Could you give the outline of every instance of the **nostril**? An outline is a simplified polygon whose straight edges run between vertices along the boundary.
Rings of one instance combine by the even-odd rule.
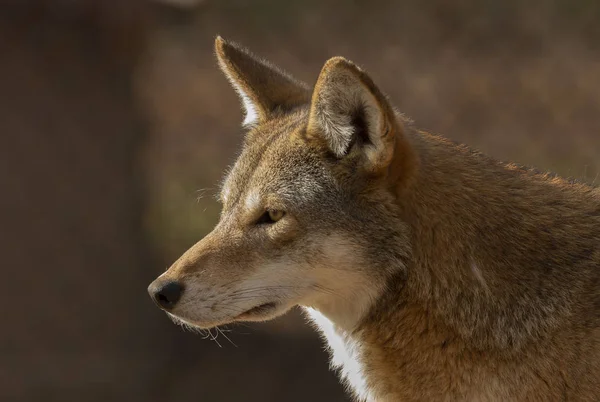
[[[179,283],[175,282],[168,282],[161,287],[155,292],[154,297],[157,304],[161,307],[165,309],[169,309],[174,307],[181,297],[183,291],[183,287]]]
[[[160,304],[166,303],[170,303],[169,299],[164,295],[163,294],[159,294],[158,293],[157,298]]]

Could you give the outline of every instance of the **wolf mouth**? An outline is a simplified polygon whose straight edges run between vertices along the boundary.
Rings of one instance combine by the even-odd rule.
[[[258,316],[265,315],[271,312],[276,309],[277,303],[273,302],[269,302],[254,307],[241,314],[236,317],[238,319],[243,319]]]

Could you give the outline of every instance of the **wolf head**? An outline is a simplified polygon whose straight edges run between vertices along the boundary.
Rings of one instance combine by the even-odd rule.
[[[326,61],[313,89],[242,48],[218,37],[215,46],[219,66],[239,95],[245,110],[245,144],[241,154],[224,179],[220,196],[223,207],[219,222],[213,231],[183,254],[168,270],[150,285],[149,292],[156,302],[174,318],[196,327],[206,328],[237,321],[260,321],[273,318],[298,305],[313,307],[339,324],[349,327],[356,325],[382,291],[389,276],[403,272],[408,246],[406,228],[396,206],[396,201],[414,169],[414,158],[405,136],[402,121],[367,74],[354,64],[339,56]]]

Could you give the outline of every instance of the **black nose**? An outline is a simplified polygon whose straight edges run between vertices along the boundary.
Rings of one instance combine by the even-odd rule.
[[[170,281],[169,282],[157,283],[153,283],[149,286],[148,290],[151,296],[160,308],[167,309],[167,310],[172,308],[176,305],[180,298],[183,291],[183,287],[178,282]]]

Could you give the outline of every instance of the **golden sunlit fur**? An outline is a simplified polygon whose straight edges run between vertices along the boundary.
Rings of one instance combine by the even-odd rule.
[[[327,340],[332,356],[332,365],[358,401],[600,401],[600,192],[595,188],[492,159],[440,137],[418,131],[394,110],[387,99],[363,70],[339,56],[326,62],[313,89],[238,46],[217,38],[216,51],[219,64],[245,105],[247,131],[243,151],[225,179],[221,193],[222,217],[213,231],[184,254],[153,286],[173,280],[183,286],[182,298],[168,312],[188,325],[204,329],[236,321],[269,320],[300,304]]]

